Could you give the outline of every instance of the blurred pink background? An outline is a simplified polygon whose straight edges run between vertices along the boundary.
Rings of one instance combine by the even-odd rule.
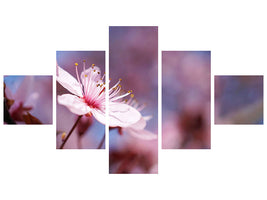
[[[210,75],[210,51],[163,51],[162,54],[162,147],[165,149],[210,149]]]
[[[263,76],[239,76],[232,76],[226,75],[228,76],[215,76],[215,124],[263,124]]]

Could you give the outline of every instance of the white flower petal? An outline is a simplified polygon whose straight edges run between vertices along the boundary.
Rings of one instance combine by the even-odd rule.
[[[152,140],[157,139],[157,135],[149,131],[142,129],[140,130],[139,128],[139,130],[129,127],[128,128],[124,128],[123,131],[125,131],[135,137],[140,138],[138,139],[148,140]]]
[[[112,103],[110,104],[109,121],[109,126],[112,127],[128,127],[136,123],[141,119],[141,115],[137,110],[126,104],[120,103]],[[105,124],[106,124],[105,112],[102,111],[98,109],[92,109],[92,113],[93,115],[100,123]]]
[[[89,80],[88,79],[88,78],[92,78],[90,79],[95,82],[100,81],[102,82],[97,82],[101,84],[103,81],[101,80],[102,76],[101,78],[101,72],[99,67],[95,66],[94,67],[94,68],[91,67],[87,69],[81,73],[81,81],[83,85],[89,84],[84,82]]]
[[[114,103],[110,103],[109,108],[110,108],[109,117],[109,122],[111,127],[117,127],[115,126],[124,127],[128,127],[136,123],[141,119],[141,115],[139,111],[138,111],[134,108],[126,104],[120,103],[116,103],[112,102]]]
[[[131,128],[138,129],[144,129],[146,125],[146,121],[144,117],[141,117],[140,120],[130,126]]]
[[[148,121],[154,117],[151,115],[147,116],[143,116],[143,118],[147,121]]]
[[[63,105],[67,107],[69,110],[75,114],[79,115],[83,115],[88,113],[92,111],[91,110],[89,106],[85,103],[78,97],[74,95],[68,94],[64,94],[60,96],[58,96],[58,103]]]
[[[57,66],[57,80],[61,85],[72,93],[76,95],[81,97],[83,96],[82,91],[82,89],[79,83],[74,77],[64,70],[61,67]]]
[[[105,125],[106,123],[105,112],[102,111],[98,109],[92,109],[92,111],[91,111],[93,115],[96,119],[96,120]]]

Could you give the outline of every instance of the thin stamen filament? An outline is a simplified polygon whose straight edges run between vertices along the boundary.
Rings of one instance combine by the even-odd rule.
[[[115,97],[110,99],[111,101],[115,101],[124,97],[128,96],[130,93],[131,92],[128,92],[120,96]]]
[[[82,86],[78,73],[78,66],[77,68],[78,64],[76,63],[75,62],[76,72],[77,79],[78,81],[84,97],[84,94],[85,96]]]

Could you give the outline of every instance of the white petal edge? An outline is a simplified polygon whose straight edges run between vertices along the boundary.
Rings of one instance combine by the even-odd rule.
[[[91,110],[89,106],[85,103],[78,97],[74,95],[68,94],[64,94],[59,96],[58,97],[58,103],[65,106],[73,113],[79,115],[83,115],[88,113],[92,111]]]
[[[109,121],[109,126],[112,127],[128,127],[138,122],[141,118],[141,114],[134,108],[126,104],[120,103],[110,103],[109,108],[110,108],[109,117],[108,115]],[[92,109],[92,113],[93,115],[100,123],[105,124],[106,124],[105,112],[100,110],[94,109]]]
[[[117,126],[122,127],[128,127],[138,122],[141,118],[141,113],[131,106],[121,103],[114,103],[114,102],[109,104],[109,126],[113,127]]]
[[[148,121],[154,117],[151,115],[147,116],[143,116],[143,118],[147,121]]]
[[[138,129],[141,130],[139,129],[144,129],[146,125],[146,121],[144,117],[141,117],[140,120],[128,127],[131,128]]]
[[[71,75],[66,71],[60,67],[58,65],[57,67],[57,77],[56,77],[58,82],[65,88],[72,93],[80,97],[82,97],[82,89],[78,81]]]

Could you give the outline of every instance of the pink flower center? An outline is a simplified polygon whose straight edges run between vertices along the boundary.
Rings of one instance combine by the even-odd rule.
[[[103,80],[104,80],[105,74],[101,79],[100,75],[100,71],[97,67],[96,69],[94,64],[92,64],[91,68],[86,70],[85,67],[85,59],[83,62],[82,83],[81,80],[80,81],[77,65],[78,67],[78,63],[75,63],[77,79],[83,94],[83,97],[81,97],[86,104],[91,108],[94,109],[98,109],[100,110],[105,109],[105,95],[106,89],[105,84]],[[120,86],[121,79],[119,79],[119,80],[113,87],[109,89],[108,94],[109,92],[109,101],[112,102],[120,102],[130,104],[134,96],[132,93],[132,90],[130,90],[124,94],[120,94],[121,90],[121,84]],[[127,103],[127,100],[122,101],[122,99],[129,95],[131,95],[131,99],[130,99],[129,103]]]
[[[83,98],[85,102],[90,108],[99,109],[100,109],[100,103],[93,99],[84,97]]]

